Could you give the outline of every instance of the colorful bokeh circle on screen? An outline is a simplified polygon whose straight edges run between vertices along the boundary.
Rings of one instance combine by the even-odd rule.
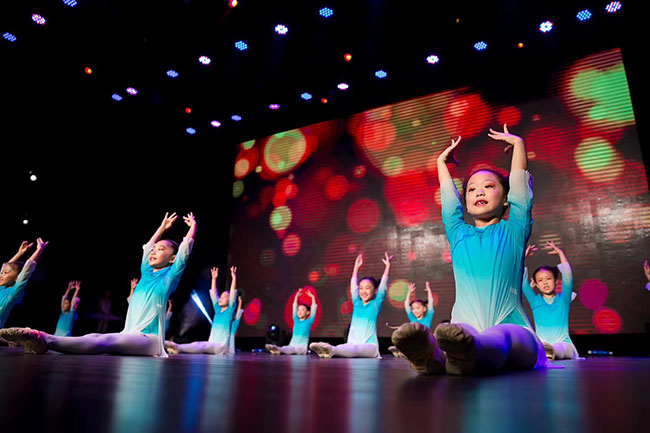
[[[245,323],[252,326],[256,325],[260,319],[262,302],[259,298],[255,298],[245,307],[244,312],[243,318]]]
[[[589,279],[584,281],[579,290],[581,303],[588,309],[595,310],[603,307],[608,297],[609,292],[607,286],[601,281],[597,279]]]
[[[287,229],[291,223],[292,219],[292,212],[288,206],[281,206],[274,209],[271,213],[269,218],[270,226],[274,231],[278,231]]]
[[[357,201],[350,206],[347,213],[347,220],[348,226],[353,232],[360,233],[367,233],[373,230],[378,226],[381,215],[380,212],[379,207],[376,202],[370,199],[365,198]]]
[[[283,243],[283,251],[286,256],[293,256],[297,255],[301,247],[301,239],[296,233],[291,233],[284,238]]]
[[[300,130],[295,130],[276,134],[270,137],[264,148],[264,164],[272,173],[277,175],[286,173],[294,169],[303,159],[307,152],[307,140]]]
[[[391,282],[391,283],[388,289],[388,295],[390,304],[394,307],[398,309],[404,309],[404,301],[408,293],[408,288],[409,280],[399,279]]]
[[[618,313],[614,309],[604,307],[594,312],[593,319],[593,323],[598,331],[604,334],[612,334],[619,333],[622,328],[622,319]]]
[[[242,180],[238,180],[233,183],[233,198],[237,198],[241,196],[244,190],[244,184]]]
[[[276,256],[275,252],[271,249],[263,249],[260,255],[260,264],[265,267],[270,267],[274,265],[276,260]]]
[[[327,198],[332,201],[337,201],[343,198],[348,193],[349,189],[349,183],[345,177],[341,175],[335,175],[328,180],[326,184],[325,191]]]
[[[615,180],[623,171],[625,164],[623,159],[608,141],[599,137],[594,137],[585,140],[578,145],[574,153],[575,160],[582,174],[588,179],[594,182],[606,183]]]

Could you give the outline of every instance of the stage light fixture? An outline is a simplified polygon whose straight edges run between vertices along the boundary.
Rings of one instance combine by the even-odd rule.
[[[216,127],[214,128],[218,128],[222,125],[221,124],[219,121],[215,120],[214,120],[210,122],[211,126]]]
[[[349,87],[350,86],[346,83],[341,83],[337,85],[337,87],[338,89],[343,91],[348,89]]]
[[[173,78],[177,78],[179,75],[176,71],[172,70],[170,70],[166,73],[168,77]]]
[[[375,72],[375,76],[378,78],[382,79],[386,77],[387,75],[387,73],[386,72],[382,70],[379,70]]]
[[[243,51],[247,49],[248,47],[246,43],[245,42],[240,40],[235,43],[235,46],[238,50]]]
[[[429,55],[426,59],[429,64],[435,64],[439,62],[439,57],[436,55]]]
[[[110,97],[114,100],[119,102],[120,101],[123,99],[120,95],[116,94],[114,94]]]
[[[230,0],[229,3],[229,7],[232,8],[236,7],[238,5],[238,1],[236,0]]]
[[[327,7],[326,7],[319,9],[319,13],[322,17],[327,18],[331,17],[333,15],[334,11],[331,9]]]
[[[482,51],[486,49],[488,45],[487,44],[487,43],[483,41],[480,41],[474,44],[474,48],[478,51]]]
[[[347,62],[350,62],[352,58],[352,55],[350,53],[346,53],[344,56],[344,60]]]
[[[18,39],[14,35],[8,32],[7,32],[3,34],[3,38],[11,42],[14,42]]]
[[[199,62],[204,65],[208,65],[211,63],[211,59],[209,57],[205,56],[200,56],[199,58]]]
[[[553,28],[554,25],[553,22],[549,21],[545,21],[540,24],[539,29],[542,33],[546,33],[550,32]]]
[[[325,104],[328,103],[328,99],[326,98],[322,98],[321,101],[321,103]]]
[[[585,9],[577,13],[576,18],[580,21],[584,21],[588,20],[592,17],[592,13],[588,10]]]
[[[25,219],[22,221],[23,225],[27,225],[29,222],[29,220],[27,219]]]
[[[185,110],[185,111],[187,114],[191,114],[192,111],[190,107],[186,107]]]
[[[71,7],[76,7],[78,3],[77,2],[76,0],[63,0],[63,3],[68,6]]]
[[[605,9],[606,9],[607,13],[615,13],[619,11],[622,7],[622,3],[618,1],[615,1],[608,4],[607,5]]]
[[[37,176],[35,174],[31,174],[30,176],[30,180],[34,182],[37,181]]]
[[[137,95],[138,91],[134,88],[132,87],[128,87],[126,90],[127,93],[133,96]]]
[[[280,108],[280,105],[278,104],[270,104],[269,107],[269,109],[274,110],[276,110]]]
[[[520,41],[517,45],[518,48],[523,48],[524,46],[525,45],[521,42]]]
[[[93,71],[92,70],[90,67],[86,67],[84,70],[84,72],[88,75],[92,74]]]
[[[193,135],[197,132],[196,131],[194,128],[190,127],[189,126],[186,130],[187,133],[191,135]]]
[[[279,24],[275,27],[276,34],[277,33],[280,35],[285,35],[287,34],[289,29],[285,25]]]
[[[309,93],[306,92],[301,94],[301,98],[304,100],[308,100],[312,99],[312,95]]]
[[[46,21],[45,18],[38,14],[33,14],[32,17],[32,19],[36,24],[41,25],[45,25]]]
[[[238,122],[242,120],[242,117],[238,115],[234,115],[230,117],[234,121]]]

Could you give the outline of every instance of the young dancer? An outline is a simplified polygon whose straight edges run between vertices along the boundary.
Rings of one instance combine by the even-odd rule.
[[[549,254],[559,255],[560,263],[557,267],[542,266],[535,270],[529,283],[527,269],[525,269],[523,280],[523,292],[531,307],[535,324],[536,332],[543,343],[547,358],[551,360],[560,359],[573,359],[578,358],[578,353],[569,335],[569,311],[572,298],[573,278],[571,267],[566,256],[563,251],[551,241],[546,243],[546,248],[550,249]],[[558,270],[562,277],[562,292],[558,294],[556,289]],[[526,257],[532,255],[535,248],[533,244],[526,249]],[[535,287],[539,290],[540,294],[533,292]]]
[[[305,292],[311,299],[311,307],[303,304],[299,304],[298,300],[303,291],[300,288],[295,295],[292,307],[293,327],[293,333],[292,338],[288,346],[279,347],[276,345],[268,344],[264,347],[273,355],[283,354],[290,355],[305,355],[307,352],[310,331],[316,317],[317,308],[318,308],[314,294],[310,291]]]
[[[13,307],[21,302],[23,298],[26,285],[35,268],[44,248],[48,243],[38,237],[36,249],[32,255],[24,264],[18,261],[29,249],[34,243],[22,242],[17,253],[5,264],[4,263],[0,271],[0,328],[3,328],[6,321]]]
[[[217,286],[218,268],[215,267],[211,269],[212,279],[210,293],[215,312],[210,335],[208,341],[199,341],[186,344],[180,344],[170,341],[165,341],[166,347],[171,354],[183,353],[194,354],[207,354],[222,355],[227,353],[229,349],[229,339],[235,308],[235,303],[237,299],[236,278],[236,267],[230,267],[232,281],[231,282],[230,292],[224,291],[219,297]]]
[[[125,327],[121,333],[91,334],[78,337],[59,337],[28,328],[12,328],[0,330],[0,337],[18,343],[29,353],[44,353],[49,349],[65,353],[94,354],[106,353],[130,355],[139,355],[167,357],[163,346],[164,334],[165,307],[170,294],[177,288],[191,251],[196,231],[196,222],[192,213],[184,217],[184,222],[190,227],[180,246],[169,240],[161,240],[163,233],[173,225],[177,218],[175,213],[170,216],[166,214],[160,226],[145,246],[141,266],[141,278],[134,291],[127,312]]]
[[[70,281],[61,301],[61,312],[57,324],[54,336],[71,336],[74,323],[77,318],[77,307],[80,300],[78,296],[80,289],[80,281]],[[72,298],[68,298],[68,294],[74,289],[74,292]]]
[[[437,325],[434,338],[425,326],[415,323],[404,324],[392,334],[393,344],[409,359],[412,369],[421,374],[467,374],[488,373],[510,368],[533,368],[546,362],[543,346],[534,333],[522,306],[521,289],[524,263],[524,252],[532,227],[532,181],[527,169],[526,151],[523,139],[509,133],[505,124],[503,133],[490,130],[489,138],[506,142],[506,151],[513,150],[509,180],[493,170],[479,170],[469,176],[461,200],[446,163],[455,160],[452,153],[460,141],[460,136],[436,159],[441,190],[443,221],[450,246],[456,286],[456,296],[451,323]],[[466,224],[463,217],[463,200],[469,214],[474,219],[474,225]],[[504,220],[504,213],[509,209],[509,218]]]
[[[347,343],[336,346],[325,343],[313,343],[308,347],[322,358],[329,358],[336,356],[351,358],[353,357],[380,358],[377,335],[377,319],[388,289],[388,277],[390,270],[390,262],[392,258],[386,251],[385,258],[381,260],[386,266],[379,285],[374,278],[366,277],[358,281],[358,272],[363,263],[363,258],[360,254],[356,259],[350,283],[350,290],[353,306],[353,313]]]
[[[411,300],[416,288],[415,283],[409,283],[408,287],[409,287],[408,293],[404,301],[404,308],[411,323],[420,323],[430,329],[434,315],[433,296],[429,282],[426,281],[427,302],[420,299]],[[394,356],[404,358],[403,354],[394,346],[390,346],[389,350]],[[396,330],[398,327],[394,327]]]
[[[236,352],[235,347],[235,337],[243,315],[244,311],[242,307],[242,300],[241,295],[238,298],[238,307],[232,322],[231,327],[229,339],[229,348],[228,353],[233,354]]]

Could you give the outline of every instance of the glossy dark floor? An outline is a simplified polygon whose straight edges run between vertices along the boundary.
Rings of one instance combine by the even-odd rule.
[[[18,349],[0,348],[0,432],[82,431],[95,433],[110,432],[189,432],[193,431],[282,432],[419,432],[434,431],[457,432],[606,432],[647,431],[646,418],[650,412],[650,358],[592,358],[581,361],[557,362],[563,369],[521,372],[491,377],[416,377],[403,360],[386,357],[382,359],[319,359],[314,356],[296,357],[241,353],[230,357],[186,355],[165,359],[107,356],[25,355]]]

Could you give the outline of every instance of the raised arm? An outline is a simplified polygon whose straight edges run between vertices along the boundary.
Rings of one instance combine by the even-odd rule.
[[[535,286],[535,282],[531,277],[529,280],[529,275],[527,267],[524,266],[524,270],[522,280],[522,290],[531,307],[531,308],[535,305],[536,295],[533,289]],[[529,244],[526,249],[525,254],[525,259],[533,255],[539,249],[533,244]]]
[[[363,263],[363,258],[360,253],[356,258],[353,271],[350,282],[350,294],[353,301],[359,298],[358,277],[358,272]]]
[[[408,286],[408,292],[405,298],[404,303],[404,308],[407,314],[407,315],[411,313],[412,310],[410,304],[412,296],[416,289],[416,287],[414,283],[409,283]]]
[[[38,238],[37,241],[37,245],[36,249],[28,261],[31,261],[36,264],[41,255],[44,249],[48,244],[48,242],[44,241],[40,238]]]
[[[549,254],[554,255],[558,255],[561,264],[569,264],[568,260],[565,254],[560,248],[555,245],[553,241],[548,241],[546,244],[546,249],[550,249]]]
[[[211,267],[211,284],[210,290],[209,292],[213,307],[216,304],[219,297],[217,285],[218,274],[219,270],[217,267],[213,267],[212,269]]]
[[[558,255],[560,259],[560,264],[557,266],[562,276],[562,293],[567,295],[562,297],[570,303],[571,299],[570,292],[571,294],[573,290],[573,278],[572,269],[568,260],[564,252],[560,248],[555,245],[553,241],[546,242],[546,248],[550,249],[549,254],[554,255]]]
[[[503,127],[503,132],[500,132],[490,129],[489,137],[496,140],[504,141],[506,144],[504,151],[507,152],[511,150],[513,151],[511,165],[511,171],[516,170],[527,170],[527,156],[524,141],[521,137],[509,133],[506,123]]]
[[[465,223],[463,215],[463,210],[461,198],[447,166],[448,162],[458,165],[458,161],[454,156],[454,150],[462,140],[460,136],[455,140],[451,139],[451,145],[440,154],[437,159],[438,178],[440,186],[442,210],[442,218],[448,240],[452,244],[458,229]]]
[[[294,298],[294,300],[292,306],[292,317],[295,317],[297,313],[298,301],[299,298],[302,292],[302,288],[299,288]]]
[[[172,311],[172,301],[170,298],[168,301],[168,308],[166,314],[166,318],[167,316],[168,318]]]
[[[430,285],[429,281],[426,281],[426,285],[425,290],[427,293],[427,309],[431,312],[434,308],[434,302],[432,290],[430,286]]]
[[[74,288],[75,290],[72,297],[70,307],[71,311],[76,311],[79,301],[80,300],[78,296],[80,289],[80,281],[74,281]]]
[[[160,240],[165,231],[169,229],[176,222],[177,216],[175,212],[170,215],[166,213],[160,225],[151,238],[147,244],[154,244]]]
[[[33,244],[34,243],[28,243],[27,241],[23,241],[19,247],[18,252],[6,263],[11,263],[19,260],[29,249]]]
[[[437,166],[439,183],[442,185],[444,181],[453,181],[452,177],[446,163],[453,163],[456,165],[460,164],[455,157],[453,151],[457,147],[461,140],[460,136],[455,140],[451,139],[451,145],[444,150],[437,158]]]
[[[385,266],[385,268],[380,281],[376,299],[381,303],[385,297],[388,290],[388,279],[390,271],[391,264],[390,260],[394,257],[385,252],[385,256],[382,260]]]
[[[318,306],[316,301],[316,297],[314,295],[311,291],[307,291],[307,295],[311,298],[310,315],[311,320],[315,319]]]
[[[69,293],[73,288],[74,286],[74,281],[70,281],[68,284],[67,288],[61,300],[61,310],[65,309],[64,308],[63,304]]]
[[[230,288],[229,305],[230,307],[234,306],[237,298],[237,274],[236,276],[237,267],[233,266],[232,265],[230,269],[231,273],[231,284]]]
[[[183,218],[185,222],[188,226],[188,231],[185,238],[193,240],[195,239],[196,229],[196,221],[194,216],[192,212],[191,211],[188,215],[183,217]]]

